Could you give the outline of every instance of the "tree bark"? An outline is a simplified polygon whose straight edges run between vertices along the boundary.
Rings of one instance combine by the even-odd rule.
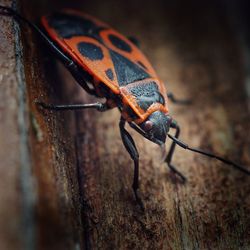
[[[2,182],[0,212],[0,249],[216,249],[248,249],[250,244],[250,220],[249,177],[220,162],[177,148],[173,161],[174,165],[189,179],[185,185],[181,184],[160,159],[159,148],[128,128],[134,138],[140,154],[140,193],[145,206],[145,212],[141,211],[135,201],[131,187],[133,178],[133,163],[121,142],[118,125],[120,114],[116,109],[102,113],[94,110],[53,112],[39,109],[35,103],[36,100],[52,103],[88,103],[97,100],[88,95],[78,86],[70,75],[30,29],[22,25],[22,38],[20,43],[18,28],[10,17],[1,17],[0,42],[0,82],[1,132],[0,145]],[[190,145],[207,150],[234,160],[246,166],[250,165],[249,139],[248,131],[250,126],[247,90],[245,51],[223,2],[213,1],[207,4],[193,0],[188,3],[159,1],[149,3],[141,1],[91,1],[73,1],[71,5],[95,16],[108,23],[123,34],[130,36],[136,34],[141,47],[166,85],[168,91],[183,99],[193,99],[190,106],[180,106],[169,103],[170,113],[178,122],[181,128],[181,139]],[[63,1],[40,1],[36,3],[21,1],[19,10],[30,20],[35,21],[42,13],[70,5]],[[7,5],[11,1],[2,1]]]

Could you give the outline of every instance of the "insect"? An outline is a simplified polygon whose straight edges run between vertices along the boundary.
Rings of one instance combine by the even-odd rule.
[[[190,147],[178,139],[180,134],[180,128],[178,124],[169,114],[167,102],[168,98],[178,103],[172,94],[167,94],[164,83],[160,79],[151,65],[139,48],[134,39],[127,38],[116,31],[106,24],[86,14],[73,10],[62,10],[41,18],[41,28],[31,22],[20,15],[14,10],[8,7],[0,6],[1,14],[12,16],[16,21],[27,24],[48,46],[71,73],[76,80],[81,86],[85,90],[90,94],[99,97],[106,98],[106,103],[98,103],[67,105],[59,105],[39,103],[43,108],[58,110],[91,109],[95,109],[102,112],[114,108],[118,108],[121,114],[119,125],[122,141],[125,147],[134,163],[134,177],[132,186],[136,200],[142,208],[143,204],[138,193],[139,183],[139,155],[134,140],[125,127],[126,123],[147,139],[165,148],[166,137],[169,137],[172,141],[170,149],[164,160],[169,168],[185,182],[185,177],[176,169],[172,163],[172,159],[175,149],[176,144],[185,149],[214,158],[232,166],[250,176],[250,171],[238,164],[231,161],[202,150]],[[174,136],[168,133],[171,128],[176,131]]]

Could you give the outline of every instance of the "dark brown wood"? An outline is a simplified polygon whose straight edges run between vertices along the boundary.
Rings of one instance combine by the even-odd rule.
[[[250,244],[250,220],[249,177],[223,164],[178,148],[172,162],[189,179],[185,185],[179,184],[162,162],[159,148],[128,128],[134,138],[140,153],[140,193],[145,205],[145,213],[141,211],[135,201],[131,187],[133,179],[133,164],[121,142],[118,123],[120,114],[116,109],[102,113],[96,111],[56,112],[40,110],[35,104],[35,100],[51,103],[87,103],[96,100],[80,89],[66,70],[52,59],[52,55],[27,27],[22,26],[23,63],[24,71],[13,66],[20,62],[19,57],[15,58],[14,44],[18,48],[20,42],[13,43],[16,30],[12,31],[10,19],[2,19],[4,29],[0,28],[0,59],[1,117],[0,129],[4,132],[0,135],[2,181],[1,198],[6,201],[0,204],[0,248],[17,249],[24,245],[28,249],[231,249],[247,249]],[[171,114],[181,125],[181,139],[190,144],[228,157],[245,165],[250,165],[249,110],[247,106],[245,68],[242,48],[227,15],[225,7],[214,2],[203,4],[194,0],[188,3],[159,1],[152,2],[138,1],[91,1],[65,3],[60,1],[21,2],[20,9],[27,18],[33,20],[49,10],[71,5],[92,14],[109,23],[124,34],[137,36],[143,50],[152,62],[160,76],[166,83],[166,88],[180,98],[194,100],[191,106],[179,106],[169,103]],[[20,110],[18,91],[20,82],[26,86],[27,96],[21,103],[28,109]],[[20,144],[20,128],[29,128],[29,136]],[[21,145],[26,157],[24,163],[19,148],[13,145]],[[20,237],[19,227],[31,233]],[[20,125],[17,118],[25,116],[27,122]],[[17,78],[25,72],[25,78]],[[27,218],[28,210],[32,215]]]
[[[0,197],[1,201],[0,214],[0,248],[3,249],[7,247],[18,247],[20,243],[20,239],[17,235],[19,228],[21,211],[20,210],[20,204],[18,200],[18,190],[14,189],[18,182],[20,172],[17,167],[19,165],[14,163],[19,160],[19,151],[17,147],[14,151],[13,146],[19,141],[17,119],[17,113],[15,110],[17,99],[17,89],[15,76],[9,77],[12,73],[14,69],[14,37],[7,37],[12,33],[7,31],[12,28],[11,27],[10,21],[1,19],[0,22],[1,26],[5,25],[5,28],[0,30],[0,41],[1,39],[0,50],[1,55],[0,60],[1,69],[0,72],[0,96],[1,103],[0,127],[1,132],[0,135],[0,139],[1,143],[0,148],[1,166],[0,164],[1,174],[1,182]],[[7,212],[14,219],[9,222],[9,217],[5,217]],[[7,153],[10,157],[4,157]],[[12,156],[8,154],[12,152]],[[6,193],[6,189],[10,191]],[[13,107],[11,109],[11,102]]]
[[[0,183],[0,249],[32,249],[34,246],[34,237],[35,233],[34,226],[34,191],[32,187],[31,166],[29,150],[27,142],[28,138],[27,134],[29,122],[27,118],[27,108],[24,77],[20,43],[20,35],[18,26],[10,18],[1,16],[0,20],[0,111],[0,174],[1,178]],[[3,5],[10,5],[13,1],[6,0],[0,2]]]

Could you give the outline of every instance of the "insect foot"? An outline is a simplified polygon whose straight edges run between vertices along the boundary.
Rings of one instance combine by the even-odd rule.
[[[145,207],[143,203],[139,193],[138,194],[139,189],[135,189],[133,185],[133,189],[136,201],[140,208],[143,213],[145,211]]]

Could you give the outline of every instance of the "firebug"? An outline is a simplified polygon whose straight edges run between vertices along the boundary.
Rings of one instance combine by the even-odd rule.
[[[122,141],[134,163],[134,169],[133,190],[138,203],[143,209],[143,204],[138,194],[139,182],[139,155],[134,140],[125,127],[126,123],[147,139],[165,148],[166,137],[168,137],[173,141],[169,151],[165,158],[165,162],[171,170],[180,177],[183,182],[186,178],[176,169],[172,163],[172,159],[176,144],[185,149],[217,159],[238,169],[246,174],[250,175],[250,171],[240,165],[216,155],[202,150],[190,147],[178,139],[180,134],[180,128],[177,122],[170,116],[168,106],[168,98],[174,102],[186,103],[183,101],[176,100],[172,93],[167,93],[164,84],[158,76],[150,63],[141,51],[135,39],[126,37],[115,30],[108,25],[91,16],[75,10],[61,10],[41,18],[41,26],[37,26],[17,13],[16,11],[8,7],[0,6],[1,14],[12,16],[18,22],[27,24],[31,29],[35,31],[38,35],[54,53],[57,58],[61,61],[80,85],[85,90],[91,95],[98,97],[106,98],[106,103],[98,103],[67,105],[55,105],[53,104],[37,103],[44,108],[56,110],[95,109],[102,112],[114,108],[118,108],[121,114],[119,125]],[[176,130],[175,137],[168,133],[170,129]]]

